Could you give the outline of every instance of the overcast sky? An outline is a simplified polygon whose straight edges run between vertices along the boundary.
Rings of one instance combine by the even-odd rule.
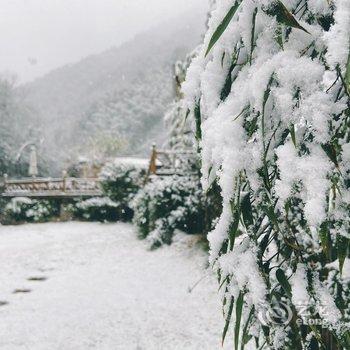
[[[90,54],[98,53],[130,39],[136,34],[157,24],[188,10],[206,6],[207,0],[0,0],[0,72],[6,71],[15,72],[18,76],[20,82],[28,81],[64,64],[77,61]]]

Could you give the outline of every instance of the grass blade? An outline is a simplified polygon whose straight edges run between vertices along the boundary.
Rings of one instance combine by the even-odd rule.
[[[276,273],[276,277],[278,281],[282,287],[285,292],[288,296],[290,298],[292,297],[291,288],[290,284],[287,279],[283,270],[279,269],[277,269]]]
[[[290,128],[290,132],[293,144],[294,144],[295,148],[297,147],[296,139],[295,128],[294,124],[292,124]]]
[[[284,24],[288,26],[302,30],[307,33],[310,34],[306,29],[302,27],[292,14],[285,6],[280,0],[275,0],[269,7],[266,12],[267,12],[267,14],[271,16],[275,16],[278,23]]]
[[[194,110],[195,123],[196,127],[195,135],[196,139],[198,142],[201,141],[202,137],[201,124],[201,114],[200,105],[200,101],[197,102],[199,103],[196,103]]]
[[[256,17],[258,10],[257,6],[254,10],[252,18],[252,25],[251,38],[251,42],[250,55],[249,60],[250,66],[252,63],[252,57],[255,44],[254,45],[255,27],[256,21]]]
[[[245,345],[248,343],[251,338],[251,335],[248,334],[248,330],[249,326],[250,323],[255,310],[254,305],[251,308],[248,318],[243,329],[242,335],[241,348],[240,350],[244,350]]]
[[[321,144],[322,148],[328,157],[335,165],[338,169],[339,166],[337,158],[337,154],[335,149],[333,145],[329,143],[325,143],[327,144]]]
[[[319,235],[321,243],[322,249],[324,253],[327,258],[330,258],[331,254],[331,244],[329,236],[329,226],[328,222],[325,222],[321,224],[319,232]]]
[[[243,198],[241,204],[241,209],[242,213],[243,221],[246,227],[247,228],[253,225],[254,223],[254,221],[252,211],[252,207],[250,199],[250,193],[248,192]]]
[[[205,56],[206,57],[207,55],[226,29],[232,19],[238,8],[241,2],[239,1],[235,1],[234,5],[232,6],[222,21],[213,34],[210,40],[208,47],[206,51]]]
[[[339,270],[341,274],[342,274],[344,263],[347,256],[348,249],[349,243],[349,239],[344,236],[340,235],[337,238],[337,248],[339,264]]]
[[[224,341],[227,333],[231,318],[234,304],[234,297],[231,297],[229,308],[226,319],[225,324],[223,331],[222,338],[222,346],[224,343]]]
[[[243,309],[244,295],[242,291],[240,291],[236,304],[236,318],[234,336],[235,350],[238,350],[239,338],[240,328],[242,312]]]

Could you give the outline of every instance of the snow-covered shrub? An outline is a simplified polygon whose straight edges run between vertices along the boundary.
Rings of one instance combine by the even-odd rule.
[[[118,218],[127,221],[132,219],[133,214],[133,210],[131,209],[129,204],[137,192],[142,186],[145,179],[147,165],[142,162],[132,161],[126,161],[115,160],[117,161],[106,164],[102,170],[100,176],[101,184],[105,195],[110,198],[113,202],[117,204],[116,210],[118,214]]]
[[[199,181],[195,177],[179,176],[174,175],[165,177],[155,177],[142,189],[138,192],[132,203],[135,214],[134,221],[138,228],[140,238],[147,238],[153,248],[165,243],[170,245],[175,228],[188,233],[202,233],[205,228],[205,203],[201,187]]]
[[[349,256],[350,220],[350,49],[350,0],[217,0],[208,23],[208,29],[201,51],[190,66],[183,89],[188,105],[195,117],[202,158],[202,185],[207,190],[216,178],[221,190],[223,209],[215,228],[209,235],[211,261],[218,273],[226,321],[223,335],[224,339],[232,317],[234,326],[235,348],[243,349],[247,343],[258,349],[350,349],[349,318],[347,310],[350,300],[341,273]],[[335,273],[328,265],[338,264],[339,273]]]
[[[74,218],[91,221],[99,221],[103,222],[108,221],[117,221],[120,217],[118,212],[119,204],[113,201],[107,197],[97,197],[93,198],[90,198],[76,203],[72,209]]]
[[[43,222],[48,221],[53,218],[59,216],[59,208],[58,204],[54,201],[44,200],[36,200],[25,197],[17,197],[11,199],[5,206],[2,215],[2,219],[1,219],[3,223],[11,224],[25,222]]]

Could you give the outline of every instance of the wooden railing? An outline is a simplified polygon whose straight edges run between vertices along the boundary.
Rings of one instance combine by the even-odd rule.
[[[175,175],[198,175],[198,171],[193,167],[196,161],[197,157],[196,152],[183,150],[158,150],[153,144],[151,153],[150,162],[147,174],[146,183],[150,175],[164,176]]]
[[[2,197],[17,197],[21,196],[30,197],[83,197],[98,196],[102,195],[99,180],[95,178],[70,178],[66,177],[58,178],[35,178],[13,179],[9,179],[5,175],[3,185],[3,190]]]

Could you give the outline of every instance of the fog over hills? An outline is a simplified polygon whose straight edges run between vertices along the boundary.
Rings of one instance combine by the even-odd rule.
[[[181,59],[198,44],[204,29],[205,13],[193,15],[184,15],[135,37],[132,41],[97,55],[90,56],[77,63],[64,66],[38,79],[19,88],[26,97],[26,101],[36,112],[37,125],[43,135],[40,153],[50,163],[55,163],[57,169],[64,167],[80,155],[92,156],[85,151],[94,143],[96,153],[101,152],[101,140],[119,140],[116,154],[148,154],[149,148],[153,141],[161,140],[165,132],[162,119],[166,108],[173,98],[173,65],[177,59]]]

